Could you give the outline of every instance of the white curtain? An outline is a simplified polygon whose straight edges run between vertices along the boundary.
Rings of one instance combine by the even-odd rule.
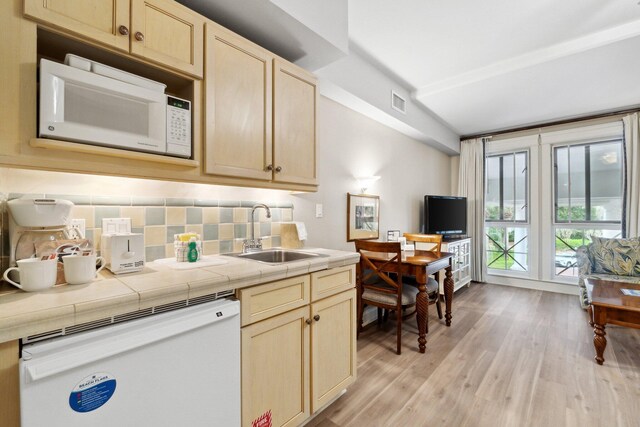
[[[639,213],[640,207],[640,155],[639,116],[637,112],[623,117],[625,144],[625,203],[625,227],[626,237],[636,237],[640,236],[640,217]]]
[[[486,260],[484,232],[484,140],[479,138],[461,141],[458,192],[459,196],[467,197],[467,211],[468,235],[472,238],[471,247],[471,277],[473,281],[486,282]]]

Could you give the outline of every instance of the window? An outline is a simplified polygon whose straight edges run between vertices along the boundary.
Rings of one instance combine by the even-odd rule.
[[[487,255],[487,268],[497,270],[527,271],[529,263],[528,256],[528,221],[529,217],[528,200],[528,151],[522,151],[511,153],[503,153],[486,157],[485,208],[485,228]]]
[[[590,236],[620,237],[623,200],[623,157],[621,140],[585,144],[563,145],[553,147],[553,159],[554,175],[553,186],[555,249],[555,276],[578,276],[575,254],[578,247],[590,243]]]
[[[618,118],[600,122],[565,124],[554,128],[500,136],[485,141],[485,251],[487,272],[494,283],[512,284],[523,278],[553,283],[577,284],[577,267],[576,250],[579,246],[589,244],[592,236],[620,237],[623,212],[624,155],[622,122]]]

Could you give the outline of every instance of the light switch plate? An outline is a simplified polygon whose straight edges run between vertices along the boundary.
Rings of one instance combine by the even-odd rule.
[[[323,205],[321,204],[316,204],[315,207],[316,207],[316,211],[315,214],[316,218],[322,218],[323,216]]]
[[[102,234],[126,234],[131,233],[131,218],[102,218]]]

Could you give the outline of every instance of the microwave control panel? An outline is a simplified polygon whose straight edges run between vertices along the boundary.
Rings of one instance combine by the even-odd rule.
[[[185,100],[170,96],[167,96],[167,119],[166,123],[167,129],[167,153],[173,155],[184,157],[191,157],[191,105],[190,101]]]

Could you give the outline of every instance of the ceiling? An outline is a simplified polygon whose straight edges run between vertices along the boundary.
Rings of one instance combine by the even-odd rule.
[[[351,46],[361,51],[410,89],[413,98],[461,135],[475,134],[616,110],[640,105],[640,54],[640,6],[636,0],[483,0],[436,1],[432,0],[349,0],[349,38]]]
[[[180,2],[287,59],[316,73],[320,81],[320,93],[449,154],[459,153],[459,137],[485,133],[621,110],[640,106],[640,37],[640,0],[393,0],[177,0]],[[406,98],[406,113],[398,113],[390,106],[391,90]]]

